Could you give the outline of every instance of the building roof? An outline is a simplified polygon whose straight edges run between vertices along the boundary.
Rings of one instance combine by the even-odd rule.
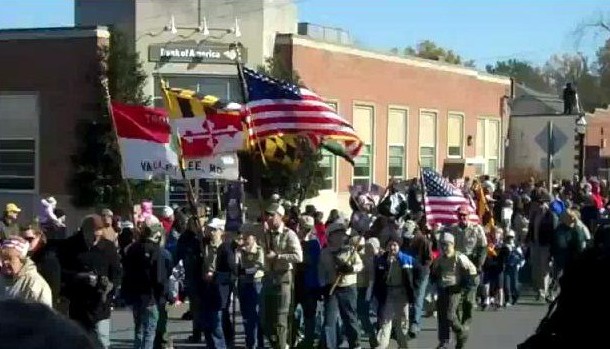
[[[105,38],[109,38],[110,34],[107,27],[103,26],[88,26],[86,27],[60,27],[38,28],[16,29],[4,29],[0,30],[0,41],[19,40],[30,40],[53,39],[80,38],[92,37]]]
[[[556,95],[538,91],[528,87],[523,84],[515,84],[515,98],[512,105],[517,105],[520,101],[533,100],[539,102],[546,109],[545,113],[539,115],[544,115],[563,114],[564,106],[563,99]],[[517,110],[516,115],[510,115],[513,116],[525,116],[525,114]],[[535,116],[529,114],[526,116]],[[515,107],[514,109],[519,109]]]
[[[470,76],[480,80],[506,85],[510,85],[510,78],[504,76],[491,74],[479,71],[473,68],[448,63],[439,61],[430,60],[412,56],[401,56],[385,52],[366,49],[315,39],[311,37],[294,34],[277,34],[276,41],[277,44],[289,44],[351,55],[390,62],[409,65],[417,67],[424,68]]]

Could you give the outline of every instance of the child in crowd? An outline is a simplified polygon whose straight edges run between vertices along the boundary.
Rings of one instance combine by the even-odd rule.
[[[505,306],[510,306],[516,304],[519,298],[519,286],[518,279],[519,271],[525,263],[524,253],[522,249],[515,241],[515,233],[513,230],[509,230],[506,234],[502,248],[507,256],[504,265],[504,276]]]
[[[481,307],[484,311],[490,305],[496,309],[504,304],[504,296],[503,283],[504,279],[503,274],[506,256],[502,249],[503,229],[497,227],[493,227],[487,237],[488,242],[487,253],[487,257],[483,266],[483,294]]]

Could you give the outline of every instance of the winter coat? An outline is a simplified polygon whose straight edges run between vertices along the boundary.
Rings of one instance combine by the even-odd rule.
[[[159,302],[167,297],[169,289],[168,285],[173,266],[170,254],[157,244],[150,241],[143,240],[135,243],[129,248],[123,261],[124,269],[124,276],[121,291],[128,304],[153,304]]]
[[[388,275],[390,265],[388,261],[388,251],[382,255],[376,257],[375,264],[375,279],[373,289],[373,293],[380,304],[384,304],[387,297],[387,289],[386,282]],[[412,303],[414,300],[413,267],[415,263],[415,259],[411,256],[403,252],[398,252],[396,258],[403,273],[403,281],[408,302]]]
[[[0,277],[0,299],[19,299],[30,302],[42,303],[50,307],[53,307],[53,299],[51,289],[45,280],[37,271],[35,264],[31,259],[27,258],[24,265],[16,277],[10,277],[4,276]]]
[[[55,306],[60,293],[61,283],[61,268],[59,260],[54,250],[48,245],[46,245],[31,253],[30,256],[31,260],[35,263],[38,273],[42,276],[49,286],[52,293],[53,303]]]
[[[80,232],[65,240],[60,253],[60,261],[62,268],[62,278],[65,294],[70,301],[70,317],[87,328],[93,326],[99,321],[111,318],[110,301],[111,297],[103,297],[103,285],[99,283],[95,286],[91,286],[79,277],[79,273],[88,273],[97,276],[98,281],[105,276],[115,287],[119,285],[122,271],[119,257],[115,244],[103,238],[95,245],[89,246],[85,240],[84,233]]]

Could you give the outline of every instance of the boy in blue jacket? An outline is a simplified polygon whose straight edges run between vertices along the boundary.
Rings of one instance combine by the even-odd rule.
[[[375,273],[374,292],[379,304],[378,324],[379,328],[377,336],[378,348],[383,349],[388,348],[392,329],[395,329],[396,337],[399,348],[407,348],[408,344],[408,322],[406,316],[405,309],[408,304],[413,302],[414,297],[412,272],[414,263],[413,257],[406,253],[399,250],[402,243],[401,238],[397,236],[391,236],[386,245],[386,252],[382,255],[377,257],[375,263]]]

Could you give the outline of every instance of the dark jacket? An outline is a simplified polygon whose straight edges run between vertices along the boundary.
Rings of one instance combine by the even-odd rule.
[[[149,304],[154,304],[167,298],[169,279],[172,269],[171,255],[165,250],[157,244],[151,241],[144,240],[136,242],[129,247],[123,260],[124,274],[121,291],[124,298],[128,304],[134,304],[138,303]]]
[[[121,268],[120,259],[115,246],[112,242],[102,239],[96,245],[90,246],[85,240],[84,233],[80,232],[66,240],[61,249],[60,256],[60,261],[62,269],[62,279],[64,283],[64,293],[70,301],[70,317],[89,329],[99,321],[110,318],[110,297],[103,297],[102,286],[99,282],[104,275],[116,287],[121,280]],[[80,277],[78,273],[90,273],[97,276],[98,284],[92,287]]]
[[[31,260],[35,263],[38,273],[43,277],[50,287],[52,292],[53,304],[56,307],[61,287],[61,266],[56,253],[48,244],[35,251],[30,254]]]
[[[538,240],[534,242],[534,226],[536,222],[535,216],[534,214],[532,218],[529,223],[528,235],[527,236],[527,241],[536,243],[542,246],[548,246],[552,243],[553,235],[559,224],[559,220],[556,214],[552,212],[549,208],[544,214],[543,218],[541,219],[540,224],[538,231]]]
[[[388,276],[389,269],[388,256],[388,252],[386,252],[382,255],[375,258],[375,271],[373,291],[376,298],[380,304],[385,304],[387,293],[386,281]],[[398,252],[397,259],[403,273],[403,280],[406,294],[409,303],[413,303],[414,299],[413,272],[414,258],[411,256],[403,252]]]
[[[186,230],[179,238],[177,243],[175,264],[182,260],[183,262],[185,273],[185,285],[189,293],[195,292],[200,287],[203,280],[203,256],[202,247],[204,242],[202,236],[190,230]]]

